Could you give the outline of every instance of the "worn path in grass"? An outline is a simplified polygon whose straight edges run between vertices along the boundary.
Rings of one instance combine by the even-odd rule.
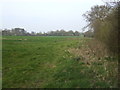
[[[103,66],[104,66],[103,62],[93,63],[90,66],[83,62],[83,60],[82,56],[77,56],[73,53],[70,51],[74,50],[73,51],[80,49],[85,46],[85,42],[87,42],[91,39],[79,37],[47,37],[17,36],[6,36],[4,37],[3,38],[3,62],[3,88],[24,88],[28,87],[39,88],[43,87],[46,88],[52,88],[56,87],[63,88],[69,88],[73,87],[77,88],[82,87],[88,88],[86,87],[116,87],[116,79],[114,79],[116,74],[115,75],[111,75],[112,79],[108,76],[107,70],[105,70]],[[115,65],[117,64],[113,61],[105,61],[111,65]],[[114,70],[113,68],[117,66],[113,66],[113,67],[108,68],[108,70]],[[102,80],[103,76],[105,79]]]

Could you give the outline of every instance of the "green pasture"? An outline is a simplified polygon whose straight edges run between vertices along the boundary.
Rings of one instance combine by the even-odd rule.
[[[117,61],[112,60],[108,60],[106,59],[100,62],[97,62],[93,63],[91,67],[86,66],[86,64],[82,62],[82,59],[78,58],[71,54],[68,50],[71,48],[78,48],[84,46],[87,42],[91,40],[92,39],[82,37],[70,36],[47,36],[49,37],[41,36],[3,36],[2,39],[2,87],[5,88],[86,88],[97,87],[95,88],[103,87],[101,88],[110,87],[117,87],[117,74],[112,74],[110,76],[110,71],[112,72],[114,73],[114,70],[117,66]],[[107,72],[104,68],[103,62],[108,64],[108,70]]]

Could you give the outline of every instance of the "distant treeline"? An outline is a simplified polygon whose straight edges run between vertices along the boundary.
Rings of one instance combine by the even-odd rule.
[[[42,32],[37,33],[32,31],[31,33],[27,32],[25,29],[21,28],[15,28],[10,30],[6,29],[2,30],[2,35],[5,36],[79,36],[83,34],[77,31],[71,31],[73,30],[68,31],[62,30],[51,31],[44,33],[46,32],[42,33]]]

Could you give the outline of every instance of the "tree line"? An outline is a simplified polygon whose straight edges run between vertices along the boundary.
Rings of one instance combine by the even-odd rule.
[[[62,29],[63,30],[49,31],[45,33],[46,32],[42,33],[42,32],[37,33],[32,31],[31,33],[27,32],[25,29],[21,28],[14,28],[10,30],[8,29],[6,29],[2,30],[2,35],[5,36],[79,36],[83,34],[84,33],[81,33],[77,31],[71,31],[73,30],[66,31]]]
[[[89,36],[93,37],[97,40],[98,40],[103,43],[105,43],[108,49],[112,52],[116,54],[118,54],[119,44],[120,46],[119,40],[118,42],[119,38],[119,27],[118,22],[120,18],[120,1],[115,1],[117,2],[106,2],[106,4],[104,5],[99,5],[101,6],[97,5],[92,7],[90,11],[88,11],[84,14],[83,15],[88,23],[89,24],[82,29],[84,30],[86,28],[90,29],[86,32],[88,32],[87,36]]]

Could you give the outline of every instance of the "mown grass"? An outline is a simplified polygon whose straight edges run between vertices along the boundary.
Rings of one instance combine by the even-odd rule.
[[[69,50],[73,49],[77,49],[81,50],[82,47],[86,48],[86,42],[90,41],[92,39],[80,37],[54,37],[50,36],[52,37],[23,36],[3,36],[3,43],[2,51],[3,51],[2,55],[3,55],[2,59],[3,85],[2,83],[3,88],[80,88],[101,87],[117,87],[117,71],[115,71],[117,67],[117,60],[108,60],[106,58],[102,58],[102,60],[101,61],[95,60],[89,65],[84,62],[84,60],[83,56],[76,55],[76,53],[73,53]],[[105,70],[105,66],[106,64],[106,68]]]

